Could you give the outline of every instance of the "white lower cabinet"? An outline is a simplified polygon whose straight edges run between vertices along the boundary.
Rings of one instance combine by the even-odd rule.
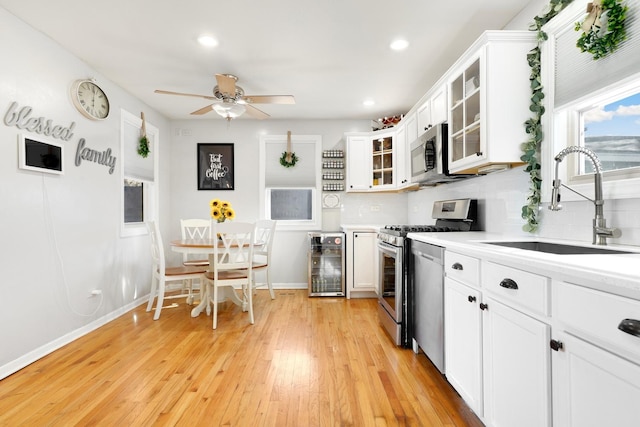
[[[552,352],[554,407],[554,425],[565,427],[600,427],[604,426],[633,427],[640,425],[640,415],[637,408],[640,403],[640,366],[589,343],[564,332],[554,333],[554,338],[562,343],[563,347],[560,351]]]
[[[377,296],[378,278],[378,267],[377,230],[368,230],[364,227],[359,230],[348,229],[342,228],[346,235],[346,295],[348,299],[354,297],[360,297],[373,298]]]
[[[554,425],[565,427],[613,426],[623,427],[640,425],[638,407],[640,400],[640,301],[564,282],[553,282],[553,347],[555,351],[551,351],[553,371]]]
[[[550,326],[509,307],[491,298],[485,298],[483,326],[484,403],[484,418],[487,425],[504,427],[519,426],[543,427],[551,425],[551,379],[549,347]]]
[[[481,295],[479,291],[456,281],[446,276],[445,281],[445,370],[447,379],[465,401],[478,416],[483,416],[482,363],[482,313],[478,306],[481,300]]]
[[[487,426],[505,427],[518,426],[544,427],[551,426],[551,359],[549,345],[551,327],[546,318],[533,311],[529,311],[528,307],[538,307],[539,293],[547,294],[550,279],[497,264],[489,263],[447,251],[445,257],[445,376],[465,401]],[[547,312],[548,303],[540,307],[540,311]]]

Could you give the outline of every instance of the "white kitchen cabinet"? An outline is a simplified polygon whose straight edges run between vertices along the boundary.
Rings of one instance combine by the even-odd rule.
[[[396,164],[395,171],[397,186],[400,187],[409,185],[411,180],[408,150],[407,132],[405,125],[401,124],[396,127],[395,136],[395,152]]]
[[[551,426],[551,378],[549,341],[551,325],[543,321],[546,317],[541,315],[548,311],[548,304],[541,302],[548,293],[549,278],[445,250],[445,374],[448,380],[468,404],[487,426]]]
[[[529,108],[531,94],[529,77],[530,69],[526,59],[527,53],[536,46],[535,35],[527,31],[486,31],[460,58],[449,71],[448,77],[449,168],[450,172],[463,174],[480,173],[493,168],[524,164],[520,158],[522,154],[520,144],[527,139],[524,123],[531,115]]]
[[[566,427],[598,427],[602,426],[635,427],[639,425],[638,404],[640,400],[640,366],[579,338],[564,332],[554,332],[554,339],[562,343],[562,349],[552,352],[554,408],[554,425]]]
[[[542,427],[551,425],[551,396],[550,392],[551,376],[549,348],[550,326],[509,307],[492,298],[484,296],[483,339],[484,418],[487,425],[496,426]]]
[[[450,383],[475,413],[481,417],[483,413],[482,364],[482,312],[478,307],[482,299],[479,291],[450,278],[445,277],[445,375]]]
[[[433,126],[440,123],[447,121],[447,103],[446,90],[447,86],[444,84],[433,89],[429,96],[417,109],[417,128],[418,135],[420,135]]]
[[[478,288],[480,283],[479,268],[481,263],[478,259],[449,251],[445,251],[444,268],[445,276],[445,375],[451,384],[476,414],[481,417],[483,413],[482,350],[482,312],[479,308],[483,296]]]
[[[347,136],[346,147],[346,191],[368,191],[371,187],[371,168],[370,137],[361,135]]]
[[[347,192],[376,191],[386,191],[395,189],[398,185],[396,174],[396,154],[397,148],[395,140],[395,130],[385,130],[368,133],[349,134],[346,141],[347,159]]]
[[[408,146],[418,138],[417,116],[416,112],[411,112],[404,117],[400,123],[404,123],[404,125],[406,132],[406,142]]]
[[[554,425],[573,427],[609,425],[619,427],[640,425],[637,406],[640,401],[640,339],[637,324],[640,320],[640,301],[603,292],[563,282],[554,282],[553,315],[554,320],[552,350],[554,411]],[[626,318],[636,322],[636,327],[626,332],[619,328]]]
[[[378,267],[377,231],[364,227],[361,229],[343,229],[346,233],[346,292],[347,298],[358,297],[377,297]]]

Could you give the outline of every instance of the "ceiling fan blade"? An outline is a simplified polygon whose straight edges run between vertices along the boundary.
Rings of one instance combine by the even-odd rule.
[[[213,104],[209,105],[197,110],[190,113],[192,115],[202,115],[207,113],[211,111],[213,111]]]
[[[236,84],[237,78],[229,75],[223,74],[215,74],[219,90],[221,93],[225,93],[231,97],[235,97],[236,91]]]
[[[203,95],[186,93],[176,92],[161,90],[156,90],[153,92],[160,94],[176,95],[203,98],[209,100],[216,100],[218,99],[213,96]]]
[[[246,109],[246,113],[252,117],[261,120],[270,117],[270,115],[249,104],[245,104]]]
[[[251,104],[295,104],[295,100],[294,96],[290,95],[258,95],[254,96],[250,95],[245,95],[242,99]]]

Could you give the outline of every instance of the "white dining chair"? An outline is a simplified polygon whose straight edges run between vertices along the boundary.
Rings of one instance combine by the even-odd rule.
[[[218,304],[223,296],[219,291],[223,288],[228,292],[237,293],[229,298],[238,302],[241,307],[248,310],[250,323],[254,325],[254,319],[252,293],[252,272],[253,246],[255,230],[255,223],[229,222],[218,223],[214,222],[212,228],[212,233],[219,236],[219,243],[214,248],[213,254],[209,257],[210,261],[209,271],[204,275],[204,281],[206,285],[209,301],[213,306],[213,329],[217,329],[217,322]],[[240,293],[240,298],[237,294],[238,289]]]
[[[254,261],[252,266],[254,275],[254,289],[260,285],[255,280],[255,273],[263,271],[265,274],[266,284],[270,293],[271,299],[275,299],[270,272],[271,255],[273,243],[277,222],[274,220],[260,220],[256,222],[255,242],[261,243],[261,245],[254,247]]]
[[[207,219],[180,219],[181,231],[181,239],[207,239],[211,238],[211,220]],[[209,259],[200,255],[184,252],[183,255],[183,266],[196,266],[209,267]],[[201,291],[193,281],[187,280],[184,283],[184,288],[189,290],[190,296],[186,301],[192,305],[194,297],[198,296],[198,290],[201,294]],[[196,284],[201,287],[201,283]]]
[[[165,299],[187,298],[188,300],[192,298],[192,290],[188,288],[186,294],[182,284],[178,294],[166,295],[167,287],[167,283],[172,282],[181,282],[188,281],[191,283],[195,280],[202,280],[204,274],[207,270],[207,266],[185,266],[167,267],[166,264],[163,244],[159,228],[157,222],[148,222],[147,226],[149,233],[151,246],[152,266],[152,284],[146,311],[148,312],[152,310],[154,299],[157,299],[155,311],[153,318],[155,320],[159,319],[163,305]]]
[[[181,239],[207,239],[211,238],[211,221],[207,219],[180,219],[181,231]],[[188,266],[198,265],[199,266],[208,266],[209,262],[208,258],[198,257],[194,258],[193,254],[183,253],[183,265]]]

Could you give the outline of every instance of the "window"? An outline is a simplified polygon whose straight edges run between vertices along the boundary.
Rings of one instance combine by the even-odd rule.
[[[580,145],[590,149],[595,152],[600,160],[603,171],[610,171],[640,167],[640,92],[620,99],[605,101],[606,104],[587,109],[579,112],[579,116],[583,131],[580,136]],[[577,174],[593,173],[593,168],[591,162],[582,160],[578,165]]]
[[[311,222],[314,217],[315,188],[266,188],[266,206],[265,213],[266,219],[285,221],[297,221],[301,222],[306,221]]]
[[[260,139],[260,202],[261,218],[278,220],[278,229],[287,230],[304,230],[309,231],[321,229],[320,189],[321,181],[321,137],[316,135],[295,135],[291,136],[292,150],[299,159],[295,166],[290,168],[283,167],[280,163],[280,158],[287,148],[287,135],[262,135]]]
[[[126,178],[124,180],[124,224],[136,223],[144,222],[144,182]]]
[[[121,236],[133,236],[147,233],[145,222],[156,219],[158,210],[157,206],[158,198],[158,153],[159,133],[158,129],[147,122],[145,126],[150,149],[149,155],[145,158],[141,157],[137,152],[142,124],[142,120],[136,116],[123,110],[121,110],[121,155],[123,164],[121,171]]]
[[[606,199],[637,198],[640,181],[640,67],[637,59],[640,55],[640,19],[629,13],[626,24],[627,38],[612,55],[598,60],[593,60],[590,54],[581,52],[575,45],[580,33],[574,30],[574,24],[585,18],[584,2],[574,2],[547,24],[544,29],[549,37],[542,47],[542,84],[545,89],[545,108],[547,112],[543,118],[544,139],[541,150],[542,183],[542,197],[545,202],[551,198],[551,184],[555,171],[554,157],[567,146],[578,145],[594,150],[603,167],[603,192]],[[593,195],[593,167],[586,156],[572,153],[562,161],[558,169],[558,176],[563,183],[587,196]],[[581,197],[571,192],[563,192],[563,200],[581,200]],[[640,0],[628,0],[629,11],[640,6]]]

